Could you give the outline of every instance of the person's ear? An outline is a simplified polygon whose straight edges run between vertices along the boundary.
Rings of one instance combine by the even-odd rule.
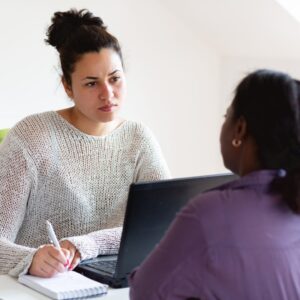
[[[234,139],[241,141],[242,141],[246,138],[247,134],[247,124],[245,119],[242,115],[237,121],[235,125],[234,135]]]
[[[71,85],[68,84],[64,77],[62,77],[62,83],[64,87],[66,93],[70,99],[73,99],[73,93]]]

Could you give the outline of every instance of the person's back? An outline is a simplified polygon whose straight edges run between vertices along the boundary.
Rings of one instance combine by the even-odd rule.
[[[131,274],[130,282],[131,288],[130,295],[132,299],[152,300],[156,299],[173,300],[185,299],[226,300],[238,299],[247,300],[291,300],[300,298],[300,180],[300,86],[298,81],[294,80],[286,74],[265,70],[260,70],[247,76],[237,88],[235,97],[228,111],[221,132],[221,150],[225,166],[236,174],[241,175],[241,179],[217,188],[195,198],[179,213],[165,237],[140,267]]]
[[[135,299],[183,299],[193,298],[209,300],[256,299],[288,300],[297,298],[300,293],[300,234],[300,218],[289,210],[282,201],[281,196],[269,193],[270,182],[277,176],[277,171],[257,171],[226,185],[199,196],[192,200],[189,204],[179,215],[167,234],[168,238],[157,247],[150,258],[143,264],[143,268],[147,270],[147,279],[142,271],[132,285],[133,289],[131,296]],[[178,235],[179,229],[182,234]]]
[[[216,190],[194,200],[187,209],[197,218],[198,230],[202,232],[203,240],[198,239],[198,245],[194,247],[205,252],[205,257],[196,252],[194,258],[190,257],[191,265],[185,270],[188,274],[193,268],[196,272],[189,282],[198,282],[194,290],[202,291],[205,299],[268,299],[277,300],[297,299],[300,294],[300,237],[299,233],[300,223],[300,218],[286,207],[279,195],[270,194],[270,184],[276,175],[276,171],[255,171],[238,180],[222,191]],[[195,261],[201,261],[202,265],[195,266]]]

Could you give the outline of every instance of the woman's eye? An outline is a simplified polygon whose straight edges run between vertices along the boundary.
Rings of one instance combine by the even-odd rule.
[[[119,81],[120,77],[121,76],[113,76],[112,78],[111,76],[111,80],[110,78],[111,82],[114,82],[112,83]]]
[[[96,85],[96,82],[89,82],[87,83],[86,84],[87,87],[92,87]]]

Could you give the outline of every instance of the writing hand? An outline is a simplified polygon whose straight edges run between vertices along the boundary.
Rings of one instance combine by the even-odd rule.
[[[70,262],[69,266],[69,270],[73,270],[79,263],[81,259],[81,256],[79,252],[75,246],[69,241],[68,240],[64,240],[60,242],[60,245],[63,250],[64,249],[68,250],[70,254],[69,258]]]
[[[64,272],[69,263],[70,252],[66,249],[59,249],[50,244],[46,244],[39,248],[34,255],[31,265],[29,269],[29,274],[36,276],[47,278],[55,275],[58,273]]]

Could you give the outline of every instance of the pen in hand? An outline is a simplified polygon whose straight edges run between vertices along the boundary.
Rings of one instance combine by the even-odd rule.
[[[53,242],[54,246],[58,248],[59,249],[61,249],[60,245],[57,238],[51,223],[47,220],[46,221],[47,228],[48,234],[48,235],[51,241]]]
[[[54,245],[57,249],[61,249],[60,245],[53,228],[52,224],[47,220],[46,221],[47,230],[49,238],[53,243]],[[66,265],[63,266],[67,267],[69,263],[69,259],[67,259],[67,261]]]

